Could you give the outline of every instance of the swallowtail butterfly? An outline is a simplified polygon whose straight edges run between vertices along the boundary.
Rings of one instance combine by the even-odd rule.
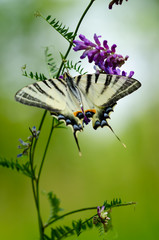
[[[45,109],[50,111],[51,115],[55,117],[60,121],[64,121],[66,125],[70,125],[72,127],[75,140],[80,153],[80,149],[77,138],[77,132],[83,130],[84,125],[89,123],[92,119],[92,125],[95,130],[99,127],[107,126],[113,131],[107,120],[110,118],[109,116],[112,111],[118,100],[131,93],[138,89],[141,85],[141,83],[135,79],[123,76],[100,73],[81,75],[75,77],[71,77],[68,73],[64,73],[63,78],[55,79],[50,79],[42,81],[36,82],[25,87],[18,91],[15,96],[16,101],[20,102],[24,104],[41,108]]]

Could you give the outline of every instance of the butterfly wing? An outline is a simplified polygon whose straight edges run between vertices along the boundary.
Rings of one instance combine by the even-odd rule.
[[[123,76],[113,75],[101,73],[102,74],[89,74],[75,77],[75,81],[77,85],[82,92],[85,97],[85,99],[89,99],[89,101],[93,104],[93,108],[94,108],[96,112],[93,116],[92,122],[94,130],[95,129],[97,129],[100,125],[101,127],[105,126],[109,126],[107,120],[109,118],[109,114],[113,111],[113,108],[116,104],[118,100],[131,93],[138,89],[141,85],[141,83],[135,79]]]
[[[73,113],[79,110],[78,106],[72,101],[71,97],[67,88],[67,85],[65,81],[61,79],[48,79],[50,80],[41,81],[34,83],[23,88],[16,93],[15,97],[16,101],[20,102],[24,104],[41,108],[45,109],[50,111],[51,115],[56,117],[58,120],[63,121],[68,125],[71,126],[73,131],[76,142],[79,148],[78,142],[76,136],[76,132],[80,131],[83,129],[81,121],[79,118],[75,117]]]
[[[66,96],[66,85],[64,81],[60,80],[61,81],[54,79],[50,79],[48,80],[36,82],[23,88],[16,93],[15,97],[16,101],[20,102],[27,105],[34,106],[41,108],[43,108],[50,111],[58,112],[64,110],[66,106],[66,100],[65,102]]]

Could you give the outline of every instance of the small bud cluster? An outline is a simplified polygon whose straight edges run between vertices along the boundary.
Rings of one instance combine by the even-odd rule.
[[[18,158],[23,156],[28,155],[28,152],[31,147],[31,145],[33,141],[34,138],[38,138],[40,131],[37,131],[35,125],[34,128],[33,126],[31,130],[30,128],[30,130],[32,134],[32,135],[28,137],[26,141],[24,141],[21,139],[19,139],[20,145],[18,147],[19,149],[23,149],[22,153],[18,154],[17,156]]]

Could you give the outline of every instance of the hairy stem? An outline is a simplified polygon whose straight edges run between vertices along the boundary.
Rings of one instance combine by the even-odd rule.
[[[73,40],[74,40],[76,36],[80,26],[85,16],[95,0],[91,0],[84,12],[81,17],[79,21],[75,30],[73,39],[69,46],[69,47],[64,57],[64,59],[66,59],[71,49],[73,44]],[[59,70],[56,77],[58,78],[64,65],[64,61],[62,61],[61,66],[60,64]]]

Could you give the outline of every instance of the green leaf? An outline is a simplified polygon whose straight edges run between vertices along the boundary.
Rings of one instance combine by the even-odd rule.
[[[62,239],[67,237],[71,235],[75,235],[75,233],[78,237],[81,233],[81,231],[85,231],[92,228],[93,226],[93,224],[92,219],[86,219],[83,223],[81,219],[77,221],[72,221],[72,228],[68,226],[64,225],[65,226],[59,226],[55,228],[52,228],[51,231],[51,240]]]
[[[84,226],[85,225],[82,226],[82,220],[81,219],[77,221],[73,221],[72,224],[73,227],[78,237],[80,235],[82,227],[85,227]],[[85,230],[87,228],[83,229]]]
[[[92,218],[90,221],[89,219],[86,223],[88,227],[89,228],[93,228],[93,223]]]
[[[29,76],[30,74],[30,78],[34,78],[34,76],[33,72],[30,72]]]
[[[44,240],[50,240],[52,239],[45,234],[44,235]]]
[[[36,71],[35,76],[36,80],[38,80],[39,79],[38,74]]]
[[[5,167],[10,169],[15,170],[18,172],[20,172],[27,176],[31,178],[34,178],[34,174],[32,172],[30,168],[30,162],[27,161],[26,163],[22,163],[16,159],[15,161],[11,160],[7,160],[6,158],[0,158],[0,166]]]
[[[47,194],[48,198],[48,199],[50,203],[50,216],[48,222],[54,218],[57,218],[60,211],[62,211],[62,209],[60,207],[60,199],[56,197],[56,195],[52,193],[54,192],[50,192]]]
[[[80,66],[80,61],[75,63],[74,65],[73,62],[68,60],[67,60],[66,64],[66,68],[70,70],[73,69],[78,73],[81,75],[83,75],[87,73],[88,72],[83,72],[84,67],[83,69],[81,65]]]
[[[61,238],[60,237],[60,234],[57,229],[53,229],[52,227],[51,232],[51,238],[52,240],[57,239]]]
[[[74,32],[69,32],[69,28],[67,27],[66,29],[66,26],[59,22],[60,21],[55,19],[57,18],[50,19],[52,18],[51,15],[48,15],[46,18],[42,16],[44,20],[45,19],[60,35],[62,35],[70,44],[74,38]]]
[[[43,81],[47,79],[45,75],[41,73],[37,73],[36,71],[35,75],[31,70],[29,74],[28,74],[26,70],[24,72],[22,69],[22,75],[29,78],[40,81]]]
[[[51,15],[49,15],[46,17],[46,21],[48,21],[51,17]]]
[[[55,74],[57,70],[57,67],[52,53],[49,52],[49,48],[47,46],[45,49],[45,59],[48,69],[50,77],[52,78]]]

